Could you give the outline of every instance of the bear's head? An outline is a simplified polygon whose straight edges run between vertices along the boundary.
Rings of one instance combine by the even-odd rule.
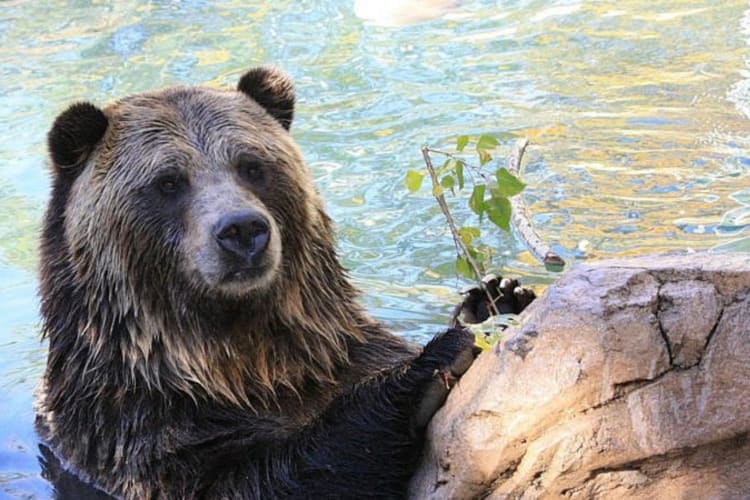
[[[88,357],[109,350],[134,380],[140,376],[149,385],[203,386],[208,393],[226,392],[232,400],[242,399],[240,378],[246,375],[267,387],[279,383],[293,386],[292,378],[308,376],[311,368],[319,378],[329,375],[337,359],[346,359],[343,336],[357,335],[358,309],[350,300],[355,294],[336,258],[332,228],[299,150],[289,135],[295,101],[292,82],[279,70],[266,67],[252,69],[241,78],[236,90],[226,91],[195,87],[176,87],[128,97],[102,109],[86,102],[72,105],[57,118],[47,138],[53,169],[53,191],[42,240],[42,312],[53,352],[57,339],[75,340]],[[283,360],[296,355],[307,359],[305,370]]]
[[[316,220],[315,194],[299,153],[287,132],[291,123],[294,101],[293,89],[288,79],[280,72],[264,68],[251,71],[240,80],[239,92],[224,92],[198,88],[174,88],[127,98],[102,111],[90,103],[75,103],[57,118],[47,139],[57,174],[73,182],[64,229],[79,274],[101,273],[94,279],[127,286],[185,286],[208,295],[242,296],[270,286],[277,275],[284,250],[281,232],[305,232],[296,225]],[[144,276],[148,283],[128,283],[128,277]],[[92,277],[80,276],[85,281]]]

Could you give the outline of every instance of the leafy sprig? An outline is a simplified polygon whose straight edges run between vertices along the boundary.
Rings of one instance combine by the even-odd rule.
[[[459,274],[479,282],[487,272],[492,260],[492,249],[481,242],[482,231],[480,227],[485,217],[495,226],[505,231],[509,231],[512,212],[512,205],[509,198],[523,191],[526,185],[502,166],[493,170],[488,167],[493,159],[492,151],[498,146],[498,140],[492,135],[481,135],[475,140],[464,134],[456,139],[456,152],[449,152],[423,147],[422,152],[425,163],[425,169],[406,171],[405,185],[410,192],[417,192],[421,187],[425,177],[430,177],[432,185],[432,192],[445,216],[450,228],[457,251],[455,269]],[[465,200],[469,207],[478,217],[478,224],[462,226],[457,225],[445,198],[446,192],[450,192],[453,197],[459,200]],[[442,165],[437,169],[433,166],[431,154],[440,155],[446,158]],[[469,161],[467,149],[472,143],[478,164]],[[471,189],[471,193],[466,197],[467,189]]]

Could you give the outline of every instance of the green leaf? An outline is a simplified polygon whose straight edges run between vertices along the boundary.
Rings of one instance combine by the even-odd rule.
[[[442,174],[454,168],[455,160],[451,158],[448,158],[443,164],[436,172],[437,176],[438,175]]]
[[[408,170],[406,176],[404,183],[407,188],[410,192],[415,192],[419,190],[421,186],[424,177],[424,173],[413,170]]]
[[[478,154],[480,162],[480,166],[482,166],[492,160],[492,156],[485,150],[478,150]]]
[[[455,170],[458,183],[459,190],[462,190],[464,186],[464,164],[461,160],[456,162]]]
[[[469,206],[477,215],[481,215],[485,210],[484,198],[486,187],[484,184],[479,184],[474,186],[474,188],[468,202]]]
[[[488,272],[486,270],[491,261],[487,259],[487,254],[483,250],[484,247],[479,247],[479,250],[475,250],[472,248],[472,256],[476,265],[477,265],[479,273],[483,276]]]
[[[485,245],[479,245],[475,247],[473,246],[466,246],[469,253],[478,267],[480,272],[484,275],[486,271],[487,266],[491,264],[492,258],[492,252],[490,247]]]
[[[434,185],[433,188],[432,193],[435,198],[437,198],[443,195],[444,194],[444,190],[442,186],[438,185]]]
[[[519,194],[526,186],[523,182],[513,175],[505,168],[501,167],[496,172],[497,186],[493,189],[493,193],[502,197],[510,197]]]
[[[479,247],[478,248],[478,252],[480,256],[479,258],[484,262],[490,262],[492,257],[492,248],[489,246],[483,245]]]
[[[494,136],[486,135],[481,135],[478,140],[476,147],[477,151],[486,150],[495,148],[498,144],[498,140]]]
[[[468,226],[466,227],[462,227],[458,229],[459,236],[465,245],[470,245],[473,239],[480,237],[481,233],[479,228],[475,227]]]
[[[453,176],[451,175],[446,175],[440,180],[440,184],[443,188],[448,189],[452,189],[455,184],[455,180]]]
[[[492,344],[488,341],[486,336],[480,332],[481,333],[475,333],[475,346],[479,347],[483,351],[488,351],[492,348]]]
[[[467,146],[469,141],[469,137],[466,135],[462,135],[457,138],[457,143],[456,150],[459,152],[463,151],[463,149]]]
[[[467,259],[463,255],[458,255],[456,261],[456,271],[460,274],[469,279],[473,279],[474,278],[472,269]]]
[[[508,232],[510,228],[511,206],[510,202],[506,197],[493,196],[486,203],[488,217],[493,224]]]

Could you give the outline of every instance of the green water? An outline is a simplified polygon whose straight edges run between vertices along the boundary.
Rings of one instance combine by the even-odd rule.
[[[409,337],[423,341],[442,326],[459,282],[450,270],[455,254],[440,213],[427,190],[410,196],[401,182],[407,168],[420,168],[422,143],[447,148],[458,134],[496,133],[505,148],[522,135],[531,140],[524,177],[529,185],[524,195],[535,229],[570,261],[666,251],[704,250],[724,243],[749,250],[750,202],[750,11],[747,1],[519,1],[417,2],[404,13],[389,13],[389,0],[372,1],[382,19],[366,22],[355,15],[352,1],[122,1],[114,2],[6,0],[0,3],[0,453],[0,496],[47,498],[52,492],[40,475],[32,423],[32,392],[44,365],[44,347],[39,341],[35,275],[37,234],[49,184],[44,165],[44,138],[51,121],[68,103],[83,98],[102,104],[123,95],[176,83],[233,86],[247,66],[276,62],[294,77],[299,99],[293,134],[301,146],[338,227],[341,252],[372,313]],[[512,235],[501,234],[487,240],[498,248],[497,267],[540,287],[553,280]],[[470,217],[461,208],[456,217]]]

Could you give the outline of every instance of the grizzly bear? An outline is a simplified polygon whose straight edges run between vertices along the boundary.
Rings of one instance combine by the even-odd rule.
[[[47,137],[54,181],[42,233],[40,286],[43,332],[49,341],[48,361],[38,397],[38,427],[53,460],[97,491],[125,499],[186,498],[390,498],[403,496],[422,446],[426,424],[476,355],[471,333],[452,327],[420,349],[391,334],[365,313],[336,255],[333,227],[297,146],[289,135],[295,100],[292,82],[279,70],[265,67],[249,70],[232,91],[180,86],[128,97],[101,109],[88,102],[75,103],[57,117]]]

